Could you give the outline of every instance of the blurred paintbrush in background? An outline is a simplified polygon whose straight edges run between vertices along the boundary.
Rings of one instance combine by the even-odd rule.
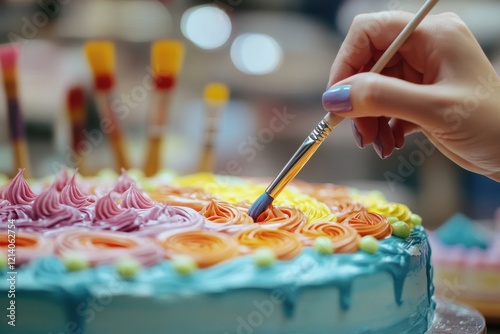
[[[205,87],[204,94],[204,99],[206,112],[205,119],[206,119],[205,126],[205,136],[203,150],[201,154],[198,169],[199,172],[213,172],[214,150],[214,144],[219,122],[220,116],[228,101],[230,92],[228,87],[221,83],[211,83]]]
[[[30,170],[24,120],[20,109],[18,91],[18,65],[19,47],[16,45],[4,45],[0,47],[0,64],[2,68],[3,82],[8,104],[8,117],[10,136],[12,143],[12,147],[14,158],[15,170],[24,169],[24,177],[30,177]]]
[[[174,40],[161,40],[154,43],[151,50],[151,64],[154,77],[154,83],[155,91],[152,108],[150,116],[150,122],[148,132],[148,144],[143,169],[146,176],[151,176],[158,172],[161,166],[161,162],[163,158],[162,141],[164,137],[164,129],[167,122],[173,91],[177,83],[177,78],[182,66],[184,55],[184,46],[180,41]]]
[[[125,140],[120,125],[112,107],[112,94],[115,84],[115,51],[114,44],[109,41],[90,41],[85,44],[84,49],[85,53],[93,74],[95,91],[95,101],[101,117],[102,130],[106,133],[115,156],[116,164],[116,171],[120,172],[122,168],[128,169],[129,167],[125,147]]]
[[[87,113],[85,101],[85,93],[83,87],[79,86],[74,86],[69,88],[67,92],[66,107],[70,123],[71,141],[72,148],[76,158],[76,165],[79,169],[81,174],[85,174],[84,162],[86,153],[83,150],[83,143],[85,140],[84,132],[86,123],[86,115]]]

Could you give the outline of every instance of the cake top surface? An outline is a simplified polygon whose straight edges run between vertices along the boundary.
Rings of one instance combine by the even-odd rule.
[[[421,224],[421,218],[403,204],[389,202],[378,192],[362,192],[342,186],[327,184],[314,184],[298,181],[289,186],[255,221],[247,214],[248,206],[265,190],[266,180],[221,176],[207,173],[179,176],[164,171],[154,178],[145,178],[140,172],[123,170],[120,176],[106,171],[95,177],[83,178],[77,172],[64,169],[55,177],[26,181],[22,170],[0,188],[0,228],[5,230],[11,221],[17,230],[18,263],[25,264],[43,256],[52,255],[64,260],[77,255],[91,266],[117,262],[124,258],[134,259],[142,267],[152,266],[164,260],[183,263],[196,269],[208,268],[241,256],[252,256],[259,265],[294,259],[308,247],[320,253],[376,253],[380,241],[393,237],[407,238],[414,227]],[[4,255],[7,250],[8,240],[0,240]]]

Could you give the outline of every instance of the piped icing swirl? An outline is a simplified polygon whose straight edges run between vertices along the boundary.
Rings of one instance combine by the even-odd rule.
[[[122,194],[123,193],[129,189],[131,185],[135,183],[135,180],[130,177],[127,172],[123,167],[121,170],[121,174],[114,185],[112,189],[112,191]]]
[[[243,253],[249,253],[260,248],[268,248],[272,250],[278,259],[284,260],[288,260],[293,258],[301,252],[302,248],[302,244],[296,235],[284,230],[277,230],[265,229],[257,227],[242,232],[235,236],[235,237],[240,245]]]
[[[95,207],[95,218],[90,227],[107,230],[129,232],[136,231],[140,228],[141,222],[138,211],[131,209],[120,208],[112,198],[112,194],[111,192],[97,200]]]
[[[172,235],[168,237],[160,242],[164,248],[168,258],[172,258],[178,255],[186,255],[191,257],[197,264],[201,268],[205,268],[230,259],[238,255],[238,244],[234,239],[224,234],[199,230],[193,230]]]
[[[392,232],[392,228],[386,218],[376,213],[370,212],[364,210],[362,211],[355,212],[347,216],[341,223],[352,227],[362,236],[370,235],[378,239],[383,239],[390,236]]]
[[[121,205],[122,208],[137,209],[148,209],[153,208],[155,204],[140,191],[138,190],[135,182],[130,185],[129,189],[124,192],[123,191]]]
[[[362,211],[366,209],[362,203],[346,199],[341,200],[335,200],[328,203],[328,205],[333,214],[335,214],[339,222],[343,221],[346,217],[354,212]]]
[[[157,205],[150,209],[144,216],[144,222],[137,234],[143,236],[147,236],[152,237],[157,236],[161,239],[163,239],[170,235],[181,232],[191,230],[200,230],[205,229],[205,218],[193,209],[187,207],[163,205]]]
[[[279,207],[271,205],[257,218],[256,223],[258,223],[264,228],[271,228],[282,229],[291,232],[295,232],[299,231],[306,222],[306,218],[304,214],[300,211],[294,208],[288,207]]]
[[[159,262],[163,256],[163,252],[160,246],[145,239],[127,233],[119,232],[103,231],[75,230],[62,233],[56,236],[55,241],[55,248],[58,255],[63,256],[71,254],[76,252],[84,256],[92,265],[107,264],[114,263],[116,260],[127,257],[132,257],[138,260],[144,266],[151,266]]]
[[[23,177],[24,169],[20,169],[16,176],[14,178],[9,185],[5,193],[5,198],[13,205],[26,205],[31,203],[36,197],[35,193],[31,189],[27,182]]]
[[[235,206],[228,203],[212,200],[210,200],[209,204],[204,207],[200,212],[200,214],[206,217],[207,221],[206,225],[207,229],[221,232],[222,231],[232,234],[251,227],[253,223],[252,218],[246,213],[239,209]]]
[[[63,166],[63,167],[56,177],[53,182],[53,185],[58,192],[61,192],[64,187],[70,182],[70,176],[69,178],[67,167]]]
[[[28,263],[37,258],[53,254],[54,250],[54,246],[52,240],[36,233],[18,232],[15,236],[15,261],[16,265],[22,265]],[[3,234],[0,234],[0,252],[8,256],[8,247],[11,243],[9,239],[13,237],[13,235]]]
[[[162,185],[150,193],[151,199],[157,202],[168,204],[175,206],[186,206],[200,212],[208,203],[209,199],[214,199],[214,196],[210,195],[202,190],[197,188],[184,186]]]
[[[400,203],[388,202],[389,203],[381,202],[376,202],[369,206],[368,210],[377,213],[386,217],[397,217],[398,219],[407,223],[410,223],[412,213],[409,208],[405,205]]]
[[[360,236],[357,231],[357,230],[350,226],[337,223],[327,222],[318,222],[316,223],[312,223],[304,226],[301,232],[302,236],[305,237],[304,243],[309,246],[312,246],[315,239],[321,236],[325,236],[331,239],[334,247],[334,252],[343,253],[351,253],[357,251],[359,247]]]
[[[71,178],[61,191],[60,198],[60,202],[63,204],[74,207],[78,209],[88,208],[95,203],[95,198],[91,196],[86,195],[81,191],[76,182],[76,171]]]

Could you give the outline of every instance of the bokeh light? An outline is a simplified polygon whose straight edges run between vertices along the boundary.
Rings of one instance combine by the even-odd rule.
[[[230,19],[228,15],[224,11],[217,7],[212,5],[203,5],[191,8],[184,12],[181,19],[181,31],[186,38],[199,47],[205,49],[214,49],[219,47],[226,43],[230,36],[232,27]]]
[[[272,72],[278,68],[282,60],[282,49],[275,39],[268,35],[264,34],[247,33],[237,37],[232,44],[230,53],[233,64],[241,71],[247,74],[256,75],[264,75]]]

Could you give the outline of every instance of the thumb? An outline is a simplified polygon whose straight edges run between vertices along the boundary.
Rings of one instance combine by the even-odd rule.
[[[324,109],[341,116],[354,118],[376,116],[393,117],[420,125],[433,124],[440,116],[440,106],[445,107],[443,97],[438,96],[436,86],[414,84],[403,80],[374,73],[360,73],[339,82],[324,93],[322,98]]]

